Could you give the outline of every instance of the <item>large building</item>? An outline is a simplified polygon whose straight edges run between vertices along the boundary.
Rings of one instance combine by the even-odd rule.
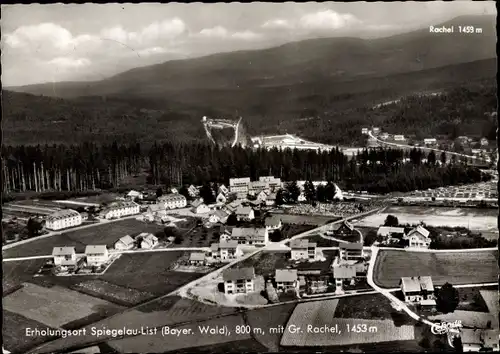
[[[110,219],[119,218],[125,216],[134,215],[140,213],[140,207],[137,203],[129,201],[124,202],[123,201],[119,202],[116,202],[101,212],[100,215],[101,218]]]
[[[74,247],[54,247],[52,253],[54,264],[55,266],[66,267],[72,267],[76,266],[77,262],[76,253]]]
[[[106,245],[90,245],[86,246],[85,251],[86,261],[88,266],[100,266],[104,264],[104,263],[108,261],[109,255]]]
[[[159,203],[164,203],[166,209],[170,209],[183,208],[187,206],[187,200],[184,195],[171,193],[171,194],[164,195],[158,198]]]
[[[262,176],[260,177],[259,178],[259,182],[265,182],[271,190],[271,191],[275,191],[281,188],[282,188],[282,183],[280,177],[276,178],[273,176]]]
[[[318,244],[309,242],[307,239],[298,239],[290,241],[291,255],[291,260],[316,260],[317,256],[316,248]]]
[[[237,241],[238,244],[255,245],[266,245],[268,242],[268,230],[265,228],[233,228],[231,236],[231,240]]]
[[[229,187],[231,193],[235,193],[238,197],[239,198],[244,198],[248,195],[249,189],[249,185],[251,181],[250,177],[246,177],[244,178],[231,178],[229,182],[230,186]]]
[[[234,294],[244,294],[249,293],[254,291],[255,287],[254,288],[255,271],[253,267],[243,268],[228,269],[223,272],[224,288],[225,294],[229,295]]]
[[[82,219],[81,215],[77,211],[70,209],[58,211],[54,213],[47,217],[45,225],[46,228],[52,230],[58,230],[80,225],[82,224]]]
[[[270,150],[275,148],[280,150],[289,149],[305,150],[326,151],[332,150],[334,148],[333,146],[307,141],[294,135],[290,134],[286,134],[282,135],[270,136],[252,138],[255,147],[261,147]]]

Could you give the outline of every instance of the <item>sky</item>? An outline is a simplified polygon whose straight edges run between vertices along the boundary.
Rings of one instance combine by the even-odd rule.
[[[364,2],[282,3],[233,3],[105,4],[52,4],[8,5],[2,6],[1,30],[2,68],[2,86],[17,86],[38,83],[65,81],[100,80],[135,67],[157,64],[170,60],[182,59],[222,52],[265,48],[303,39],[324,37],[351,36],[365,38],[381,37],[406,32],[445,21],[460,15],[496,14],[495,1],[456,1],[450,2],[435,1],[431,2],[390,2],[368,3]]]

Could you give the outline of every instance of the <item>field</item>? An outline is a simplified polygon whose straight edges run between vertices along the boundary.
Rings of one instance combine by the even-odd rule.
[[[154,297],[154,295],[150,293],[114,284],[98,279],[94,279],[75,284],[72,289],[119,304],[125,306],[133,306]]]
[[[83,253],[86,245],[93,244],[105,244],[111,248],[118,239],[128,234],[135,235],[144,232],[154,233],[163,231],[164,227],[159,225],[144,222],[133,219],[126,219],[126,220],[110,223],[73,231],[67,231],[61,234],[23,244],[3,251],[3,257],[6,258],[41,255],[51,255],[53,247],[60,246],[76,246],[76,253]]]
[[[380,294],[376,294],[372,295],[365,295],[346,297],[339,299],[334,316],[337,318],[348,318],[371,319],[383,320],[392,319],[392,313],[396,311],[392,307],[390,301],[384,296]]]
[[[30,348],[50,339],[50,337],[36,336],[26,336],[26,328],[47,328],[47,325],[41,323],[4,309],[3,312],[3,324],[2,329],[3,347],[8,350],[15,353],[24,353]]]
[[[330,240],[320,236],[321,235],[314,235],[312,236],[306,237],[304,238],[310,241],[308,242],[315,242],[317,245],[317,247],[338,247],[339,243],[339,242],[332,240]]]
[[[279,350],[279,346],[282,334],[280,333],[270,333],[269,328],[276,328],[280,325],[285,327],[291,315],[295,308],[296,304],[284,304],[284,305],[267,308],[251,310],[245,313],[247,323],[253,328],[262,328],[264,333],[256,333],[255,338],[262,344],[267,347],[267,351],[275,352]]]
[[[471,311],[482,312],[489,312],[488,307],[485,301],[479,288],[457,288],[459,295],[459,304],[457,310]],[[498,292],[497,294],[497,303],[498,301]]]
[[[299,346],[315,347],[322,346],[343,346],[370,343],[387,342],[395,340],[410,340],[414,339],[414,327],[405,325],[396,327],[391,320],[371,320],[363,319],[362,323],[367,325],[369,328],[373,327],[377,330],[360,333],[349,332],[347,327],[362,322],[356,319],[336,318],[334,315],[338,304],[338,300],[328,300],[298,304],[288,322],[287,326],[294,325],[301,327],[304,330],[296,334],[289,331],[285,331],[281,341],[281,345],[286,347],[290,346],[294,347]],[[311,333],[307,331],[307,325],[312,325],[313,327],[334,326],[338,325],[339,333]]]
[[[281,232],[284,238],[291,238],[291,237],[305,232],[310,230],[314,228],[316,226],[310,225],[290,224],[284,224],[281,230]]]
[[[32,280],[34,274],[36,274],[40,268],[46,261],[45,259],[37,259],[35,260],[18,261],[8,262],[2,262],[3,274],[2,282],[3,286],[3,296],[5,296],[13,291],[19,287],[23,282],[27,282]]]
[[[235,327],[245,325],[245,323],[241,315],[233,315],[222,318],[209,320],[203,322],[177,327],[179,329],[191,330],[193,335],[172,335],[163,337],[160,332],[158,335],[130,337],[111,341],[107,343],[116,350],[120,352],[142,352],[147,348],[147,352],[164,352],[166,348],[170,351],[194,347],[211,345],[234,341],[251,339],[251,334],[237,334],[233,331]],[[200,333],[199,326],[214,328],[223,325],[227,326],[231,332],[231,335],[219,334],[204,334]]]
[[[399,207],[391,206],[382,213],[373,214],[361,219],[354,226],[373,227],[378,227],[384,224],[385,219],[388,215],[392,215],[396,216],[401,224],[417,224],[422,221],[426,224],[432,226],[438,226],[463,227],[468,228],[473,231],[496,231],[498,222],[498,211],[494,209],[453,208],[427,207]]]
[[[37,321],[54,328],[59,328],[67,324],[96,313],[120,311],[121,307],[99,299],[60,287],[48,288],[41,287],[33,284],[27,283],[23,288],[3,299],[3,303],[4,309],[21,315],[27,318]]]
[[[89,196],[76,198],[66,199],[69,201],[81,202],[86,203],[96,203],[94,204],[108,203],[113,201],[117,199],[116,198],[124,196],[121,194],[107,192],[99,195]]]
[[[279,216],[284,224],[303,224],[308,225],[319,226],[341,219],[333,216],[311,215],[299,215],[293,214],[277,213],[273,213],[273,215]]]
[[[398,287],[401,277],[430,275],[435,285],[442,285],[446,282],[456,285],[462,284],[492,282],[498,281],[497,263],[498,255],[498,251],[455,252],[451,253],[410,252],[395,250],[381,250],[378,254],[375,265],[374,272],[374,281],[378,286],[386,288],[393,288]]]
[[[483,288],[480,292],[482,297],[486,304],[490,313],[495,314],[499,313],[499,297],[498,290],[496,289]]]
[[[285,268],[289,261],[289,252],[267,252],[263,251],[256,254],[256,255],[246,259],[241,262],[237,263],[233,268],[250,267],[254,267],[257,275],[269,276],[274,275],[276,269]]]
[[[213,243],[219,242],[219,238],[217,234],[220,234],[220,228],[217,226],[208,229],[202,226],[192,227],[196,224],[192,223],[189,228],[184,228],[177,230],[182,236],[182,242],[178,244],[173,244],[173,247],[209,247]]]

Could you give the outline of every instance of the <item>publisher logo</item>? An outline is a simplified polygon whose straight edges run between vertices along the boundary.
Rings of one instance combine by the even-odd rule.
[[[453,322],[448,322],[434,323],[431,328],[431,332],[436,335],[440,335],[448,333],[458,333],[459,329],[463,326],[462,325],[461,321],[458,320]]]

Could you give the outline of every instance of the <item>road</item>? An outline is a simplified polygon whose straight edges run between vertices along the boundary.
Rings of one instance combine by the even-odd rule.
[[[456,156],[469,158],[475,160],[480,160],[486,162],[487,162],[484,158],[473,156],[462,154],[460,153],[447,151],[433,148],[425,147],[418,147],[418,149],[423,150],[433,151],[441,153],[444,152],[451,155],[455,155]],[[371,131],[368,131],[368,135],[373,139],[380,143],[391,146],[394,146],[404,148],[415,148],[414,146],[403,144],[392,143],[379,139],[373,135]]]

